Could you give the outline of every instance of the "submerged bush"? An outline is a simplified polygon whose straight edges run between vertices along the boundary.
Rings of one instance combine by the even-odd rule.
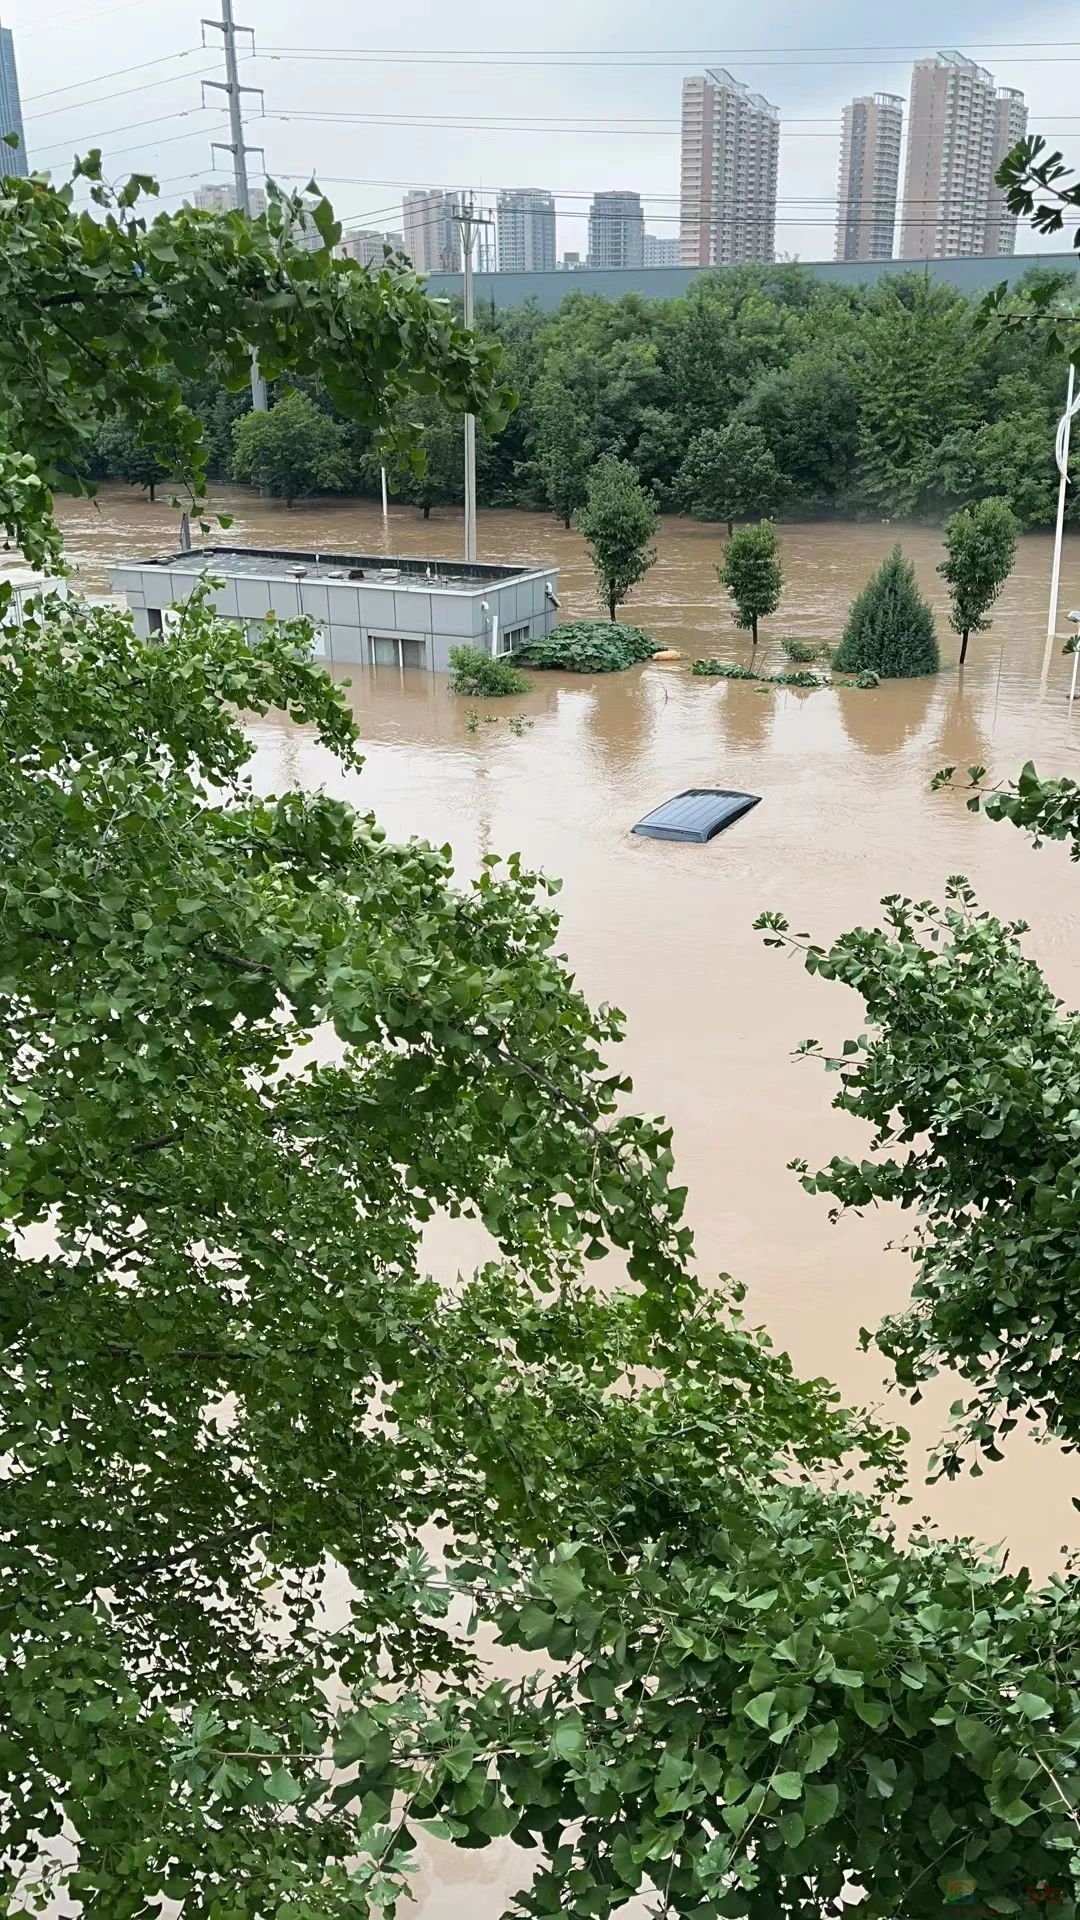
[[[940,662],[932,611],[917,587],[913,568],[898,543],[852,604],[834,664],[839,671],[855,673],[870,670],[885,678],[911,677],[938,671]]]
[[[819,687],[826,684],[820,675],[801,669],[783,671],[761,677],[776,685],[795,687]]]
[[[451,689],[456,693],[470,696],[493,697],[524,693],[529,690],[531,683],[507,658],[494,657],[473,646],[463,644],[450,649],[451,675]]]
[[[788,660],[795,665],[807,665],[817,660],[821,651],[819,647],[791,636],[781,638],[781,647]]]
[[[596,620],[567,623],[551,635],[527,641],[519,650],[516,657],[537,669],[560,669],[573,672],[604,672],[617,671],[651,658],[657,650],[657,641],[637,626]]]
[[[750,667],[740,663],[731,663],[709,658],[699,658],[692,663],[691,671],[693,675],[701,677],[717,677],[738,680],[754,680],[759,677]]]

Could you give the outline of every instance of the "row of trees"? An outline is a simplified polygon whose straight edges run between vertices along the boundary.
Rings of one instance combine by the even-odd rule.
[[[917,589],[913,568],[898,546],[851,606],[834,664],[844,672],[873,672],[882,677],[903,677],[937,671],[940,663],[932,610]],[[591,552],[599,596],[614,622],[618,608],[655,563],[656,508],[628,463],[606,455],[596,463],[589,478],[585,504],[575,518]],[[960,665],[965,664],[970,634],[989,627],[989,614],[1015,562],[1018,532],[1015,516],[1004,501],[991,497],[953,515],[944,529],[945,557],[937,569],[949,587],[949,622],[961,640]],[[730,532],[716,575],[733,602],[736,625],[751,632],[753,650],[758,646],[760,621],[777,611],[783,579],[780,545],[774,523],[765,519]]]
[[[661,508],[728,522],[778,513],[940,517],[988,495],[1006,499],[1022,528],[1051,524],[1057,495],[1052,432],[1063,401],[1060,361],[1031,350],[1029,331],[981,327],[978,304],[915,273],[863,288],[824,286],[799,267],[744,267],[699,279],[682,299],[654,303],[633,295],[616,302],[572,292],[554,316],[531,307],[479,315],[480,337],[498,341],[518,405],[502,431],[478,436],[478,487],[485,505],[547,507],[567,523],[585,503],[589,472],[603,453],[627,460]],[[250,476],[281,497],[321,490],[377,495],[380,460],[369,432],[339,416],[316,380],[298,382],[326,421],[306,421],[302,438],[258,429],[259,457],[246,437],[234,446],[231,423],[248,401],[202,376],[186,390],[204,424],[214,472]],[[423,511],[463,499],[461,427],[433,396],[413,403],[428,458],[422,475],[398,463],[394,470],[399,493]],[[115,446],[102,448],[102,471],[142,481]],[[1052,275],[1029,276],[1028,293],[1054,285]]]

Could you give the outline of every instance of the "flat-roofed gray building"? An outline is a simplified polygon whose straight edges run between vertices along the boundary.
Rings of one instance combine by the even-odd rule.
[[[511,653],[531,638],[550,633],[557,623],[557,570],[530,562],[508,565],[276,549],[215,546],[112,564],[109,577],[113,591],[124,596],[140,635],[162,630],[167,609],[185,601],[204,575],[218,582],[210,597],[220,616],[241,622],[253,636],[268,614],[280,620],[306,615],[317,624],[316,654],[330,665],[363,664],[378,668],[450,671],[449,652],[454,645],[469,644],[495,656]]]

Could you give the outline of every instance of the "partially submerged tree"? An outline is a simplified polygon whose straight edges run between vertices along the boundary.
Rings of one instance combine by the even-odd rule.
[[[718,578],[734,602],[736,626],[751,631],[753,650],[758,646],[760,620],[775,612],[780,602],[783,576],[779,542],[774,525],[767,520],[758,524],[739,529],[728,542],[721,565],[717,569]]]
[[[95,438],[95,451],[106,476],[146,490],[152,504],[155,500],[157,486],[169,476],[168,469],[154,452],[145,449],[123,420],[114,419],[103,423]]]
[[[631,464],[606,455],[596,463],[589,480],[587,501],[576,522],[590,549],[601,602],[608,607],[610,619],[614,622],[617,610],[655,562],[656,550],[651,544],[658,524],[656,509],[638,481]]]
[[[547,501],[554,515],[569,529],[574,516],[585,504],[595,455],[586,426],[572,394],[558,378],[552,376],[540,384],[536,396],[536,463]]]
[[[316,492],[341,492],[348,484],[350,473],[344,430],[306,395],[295,391],[284,394],[268,411],[250,410],[233,423],[233,477],[256,487],[290,507],[297,497]]]
[[[906,560],[898,543],[852,604],[833,663],[836,670],[850,674],[870,670],[882,677],[910,677],[938,671],[940,663],[932,610],[919,592],[912,563]]]
[[[734,419],[721,429],[704,429],[691,442],[679,475],[678,486],[682,506],[696,517],[727,521],[729,537],[733,532],[735,519],[754,518],[776,509],[781,491],[780,475],[764,434],[758,426]]]
[[[937,568],[950,588],[950,625],[961,638],[960,665],[965,663],[970,632],[986,631],[991,624],[987,615],[1012,570],[1016,554],[1018,531],[1015,515],[1003,500],[991,498],[959,511],[948,521],[944,534],[946,558]]]
[[[413,416],[420,457],[415,463],[404,462],[399,468],[400,476],[395,482],[404,499],[418,508],[424,521],[429,519],[433,507],[445,505],[462,505],[464,498],[464,440],[462,419],[437,402],[430,402],[413,411]]]

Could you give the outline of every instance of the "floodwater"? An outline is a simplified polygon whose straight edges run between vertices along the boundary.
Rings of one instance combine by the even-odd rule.
[[[938,677],[863,690],[797,691],[691,679],[685,662],[589,679],[541,674],[522,702],[465,702],[435,676],[353,670],[350,695],[368,756],[362,777],[341,777],[304,731],[276,718],[256,723],[256,778],[267,787],[324,782],[377,813],[391,834],[450,842],[463,877],[492,849],[561,875],[564,946],[584,992],[624,1008],[629,1026],[620,1064],[633,1073],[637,1105],[670,1117],[702,1273],[729,1272],[749,1285],[751,1309],[804,1373],[830,1375],[850,1399],[882,1400],[883,1363],[858,1351],[858,1330],[904,1302],[912,1274],[906,1255],[885,1245],[905,1224],[884,1211],[829,1226],[826,1201],[805,1196],[785,1163],[866,1151],[869,1132],[829,1106],[835,1084],[817,1063],[792,1060],[792,1048],[812,1034],[831,1048],[861,1028],[861,1004],[843,988],[809,978],[795,960],[764,950],[751,922],[762,908],[776,908],[820,942],[873,917],[882,894],[941,897],[947,875],[966,873],[986,908],[1031,922],[1029,948],[1070,1007],[1080,1001],[1080,873],[1060,846],[1034,853],[1024,836],[966,812],[962,794],[928,790],[935,769],[978,762],[1007,777],[1032,757],[1043,774],[1080,773],[1080,713],[1069,713],[1069,663],[1056,647],[1043,685],[1050,538],[1028,536],[988,634],[974,636],[963,676],[954,667],[958,643],[939,617],[944,669]],[[1075,1466],[1014,1436],[1008,1460],[978,1479],[927,1489],[915,1504],[947,1528],[1003,1544],[1042,1574],[1078,1532]],[[784,527],[785,596],[767,636],[837,637],[849,601],[898,535],[940,613],[939,538],[931,531],[827,524]],[[225,491],[216,503],[236,516],[228,541],[457,556],[463,551],[460,519],[392,507],[387,534],[376,505],[326,503],[291,510]],[[719,529],[668,520],[659,535],[657,564],[624,612],[690,658],[705,650],[746,657],[715,578]],[[64,503],[66,542],[87,590],[104,590],[109,559],[174,547],[177,512],[110,488],[97,503]],[[488,511],[480,516],[479,557],[557,564],[564,617],[597,612],[582,541],[541,515]],[[709,846],[672,845],[631,838],[629,826],[664,797],[699,783],[760,793],[763,804]],[[492,1854],[450,1859],[445,1874],[478,1916],[499,1907]],[[953,1395],[945,1386],[912,1417],[893,1395],[890,1411],[913,1427],[916,1471]],[[1080,605],[1080,541],[1066,546],[1060,607]],[[452,1271],[474,1252],[458,1238],[433,1241],[432,1258]],[[500,718],[470,735],[464,720],[470,703]],[[504,723],[508,707],[533,723],[519,738]]]
[[[883,893],[941,896],[947,875],[965,872],[987,908],[1031,922],[1030,948],[1068,1005],[1080,1004],[1080,873],[1060,846],[1033,852],[1024,836],[967,813],[962,795],[928,791],[936,768],[977,762],[1007,776],[1031,756],[1044,773],[1080,773],[1080,713],[1069,715],[1069,663],[1056,649],[1042,688],[1050,539],[1027,536],[989,633],[973,637],[962,677],[954,667],[958,642],[939,618],[945,668],[938,677],[862,689],[803,691],[694,680],[683,663],[594,677],[539,675],[523,701],[470,702],[453,696],[442,676],[350,670],[366,760],[363,776],[342,777],[305,731],[274,717],[255,724],[257,780],[268,787],[325,782],[377,813],[391,834],[449,842],[463,876],[489,851],[512,852],[560,877],[565,950],[586,994],[618,1004],[629,1017],[622,1062],[633,1072],[637,1104],[670,1117],[703,1274],[726,1270],[749,1285],[751,1305],[803,1372],[829,1374],[851,1398],[881,1395],[881,1361],[857,1351],[858,1331],[903,1301],[911,1277],[906,1255],[884,1249],[905,1223],[883,1212],[829,1226],[826,1201],[806,1197],[785,1163],[867,1149],[869,1132],[829,1106],[834,1084],[818,1064],[790,1057],[808,1034],[830,1045],[860,1030],[860,1003],[844,988],[810,979],[794,959],[765,950],[751,923],[762,908],[776,908],[820,942],[873,917]],[[898,535],[940,611],[939,538],[929,530],[825,524],[783,528],[785,596],[763,636],[837,637],[851,597]],[[927,1491],[925,1505],[944,1525],[999,1540],[1042,1569],[1076,1528],[1069,1500],[1076,1476],[1047,1449],[1013,1454],[981,1480]],[[387,533],[377,505],[328,501],[289,510],[244,491],[220,491],[215,506],[236,516],[228,542],[460,555],[461,519],[392,506]],[[672,519],[660,531],[657,564],[624,611],[689,659],[706,650],[747,657],[715,578],[720,529]],[[87,591],[106,591],[109,560],[175,545],[177,511],[110,487],[97,502],[62,502],[66,546]],[[564,618],[597,611],[584,543],[547,518],[514,511],[480,515],[480,558],[557,564]],[[687,846],[631,838],[630,825],[665,796],[700,783],[758,792],[763,804],[709,846]],[[1080,603],[1080,541],[1066,545],[1060,607]],[[470,735],[464,719],[470,704],[499,718]],[[521,711],[533,725],[519,738],[506,728],[506,711]],[[936,1432],[936,1418],[918,1421],[921,1440]]]

